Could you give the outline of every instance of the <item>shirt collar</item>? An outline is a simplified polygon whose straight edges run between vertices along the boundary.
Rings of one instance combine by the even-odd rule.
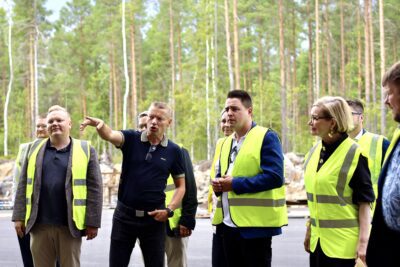
[[[256,124],[253,120],[252,123],[251,127],[246,133],[246,134],[238,139],[237,138],[236,133],[233,133],[233,137],[232,135],[233,140],[234,140],[238,143],[242,142],[246,137],[250,130],[256,126]]]
[[[358,141],[362,136],[365,132],[364,129],[361,129],[359,133],[355,136],[354,140]]]
[[[147,135],[147,131],[142,131],[141,136],[141,142],[149,142]],[[168,139],[164,133],[163,138],[160,143],[161,146],[166,147],[167,147],[168,143]]]

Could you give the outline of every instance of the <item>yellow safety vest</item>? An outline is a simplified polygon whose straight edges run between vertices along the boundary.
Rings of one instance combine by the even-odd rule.
[[[85,229],[86,204],[87,194],[86,177],[88,164],[90,157],[90,143],[84,140],[72,139],[72,191],[73,195],[72,208],[72,215],[77,229],[81,230]],[[31,211],[32,196],[34,188],[35,171],[37,162],[37,155],[42,146],[46,144],[48,138],[35,141],[32,145],[29,155],[27,173],[26,205],[25,225],[28,221],[30,219]]]
[[[389,146],[386,152],[383,166],[391,153],[393,149],[397,143],[397,142],[400,137],[400,129],[398,126],[395,131],[392,138]]]
[[[377,187],[379,175],[382,168],[382,145],[385,138],[384,136],[375,134],[369,132],[365,132],[358,141],[360,147],[363,152],[363,155],[367,157],[368,161],[368,165],[370,170],[371,175],[371,179],[375,195],[377,195]]]
[[[165,205],[168,206],[172,199],[175,191],[175,186],[173,177],[170,174],[167,180],[167,183],[166,187],[164,191],[166,196],[165,201]],[[182,209],[183,208],[179,207],[178,208],[174,210],[174,216],[170,218],[168,218],[170,229],[172,230],[178,227],[179,221],[182,213]],[[183,147],[182,144],[180,144],[178,145],[182,148]]]
[[[352,196],[353,190],[349,187],[349,183],[357,166],[361,152],[359,146],[350,138],[346,138],[336,149],[333,153],[317,172],[317,168],[322,147],[321,141],[312,148],[306,157],[304,178],[311,220],[311,232],[310,249],[313,253],[319,240],[323,252],[329,257],[347,259],[352,259],[356,257],[356,248],[358,241],[359,234],[358,207],[352,203]]]
[[[288,223],[284,184],[280,188],[254,193],[237,194],[232,191],[228,192],[229,209],[232,222],[238,227],[280,227]],[[260,153],[265,134],[267,133],[268,129],[260,126],[254,126],[248,133],[236,157],[232,173],[232,177],[248,177],[249,180],[256,175],[262,173],[260,165],[261,158]],[[227,171],[232,143],[232,135],[226,139],[222,146],[220,159],[221,175]],[[223,217],[221,198],[220,196],[212,223],[215,225],[222,223]]]
[[[208,194],[208,212],[211,213],[213,208],[212,197],[213,193],[213,189],[211,183],[211,181],[215,179],[216,174],[215,170],[215,166],[219,158],[222,146],[223,143],[226,138],[224,137],[225,138],[221,138],[217,141],[214,155],[210,171],[210,182]]]

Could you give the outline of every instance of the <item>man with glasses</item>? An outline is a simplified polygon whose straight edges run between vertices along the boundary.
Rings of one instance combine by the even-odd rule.
[[[26,143],[20,144],[19,149],[15,163],[14,171],[13,176],[13,185],[12,190],[13,204],[14,202],[20,178],[21,170],[26,160],[27,154],[33,142]],[[30,234],[28,233],[22,237],[22,238],[18,236],[18,240],[22,257],[23,262],[25,267],[33,267],[33,263],[32,256],[30,248]],[[46,115],[40,115],[36,120],[36,129],[35,134],[37,139],[42,139],[48,137],[47,126]]]
[[[182,152],[180,147],[166,138],[166,132],[172,121],[171,110],[167,104],[160,102],[153,102],[148,111],[147,129],[145,131],[127,130],[117,131],[113,130],[100,119],[87,117],[81,125],[81,131],[87,126],[95,127],[100,137],[120,148],[123,154],[123,158],[119,189],[117,206],[114,213],[110,247],[109,266],[114,267],[123,267],[129,265],[130,257],[137,239],[139,239],[145,266],[163,266],[164,262],[165,222],[174,215],[174,210],[180,206],[185,192],[185,178]],[[169,205],[165,208],[165,187],[169,174],[174,178],[175,191]]]
[[[375,195],[377,195],[377,185],[379,176],[382,166],[386,151],[388,148],[390,143],[384,136],[376,134],[369,132],[363,128],[364,112],[364,107],[361,101],[357,99],[352,100],[347,100],[348,105],[349,105],[352,112],[354,126],[353,130],[349,132],[349,136],[358,142],[364,153],[364,154],[368,159],[368,163],[371,174],[371,179]]]
[[[228,93],[225,105],[225,109],[228,115],[228,120],[235,134],[227,137],[222,145],[219,160],[219,167],[215,178],[212,182],[213,190],[219,198],[212,224],[217,226],[217,232],[222,231],[223,239],[223,248],[227,265],[244,267],[271,266],[272,252],[271,246],[272,236],[282,234],[281,227],[288,224],[283,171],[283,155],[280,141],[277,134],[273,130],[259,126],[252,120],[253,110],[251,96],[243,90],[233,90]]]

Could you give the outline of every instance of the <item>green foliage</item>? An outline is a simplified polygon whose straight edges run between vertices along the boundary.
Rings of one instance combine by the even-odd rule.
[[[38,45],[40,114],[46,111],[50,105],[59,104],[68,108],[73,118],[72,135],[90,140],[101,151],[108,147],[91,128],[80,134],[78,127],[85,112],[91,116],[100,117],[114,127],[114,111],[118,114],[120,129],[122,118],[122,101],[125,83],[123,65],[121,26],[121,0],[71,0],[61,10],[59,19],[52,24],[46,19],[51,12],[45,8],[45,1],[14,0],[13,56],[14,66],[14,79],[9,110],[9,140],[11,155],[16,153],[18,143],[28,141],[32,130],[28,125],[30,108],[29,87],[31,80],[29,65],[30,34],[36,21],[41,36]],[[229,75],[227,62],[224,5],[222,0],[173,1],[175,70],[176,74],[175,94],[171,95],[170,23],[169,0],[131,0],[126,2],[126,26],[128,59],[130,78],[135,75],[137,82],[138,112],[146,110],[152,101],[175,102],[176,141],[192,151],[195,161],[205,159],[209,153],[207,146],[208,141],[213,146],[219,133],[217,125],[229,86]],[[240,86],[251,93],[254,103],[253,112],[255,121],[282,134],[279,47],[278,1],[262,0],[238,1],[240,76]],[[309,93],[308,18],[312,18],[313,36],[313,80],[310,84],[315,84],[315,16],[314,1],[310,2],[310,12],[307,14],[307,1],[283,1],[287,108],[288,137],[291,151],[306,153],[314,140],[309,133],[308,118],[310,104],[307,97]],[[363,11],[360,10],[361,24],[357,25],[356,11],[360,8],[354,1],[344,1],[345,44],[345,70],[346,90],[345,97],[352,98],[358,97],[359,72],[361,71],[361,98],[365,100]],[[321,85],[326,83],[326,48],[329,41],[331,46],[332,83],[334,94],[339,94],[340,80],[340,18],[339,1],[329,1],[329,7],[320,2],[320,55]],[[399,58],[399,37],[400,23],[398,16],[400,9],[396,0],[386,0],[384,4],[385,24],[386,68]],[[5,10],[0,9],[0,88],[5,92],[9,81],[7,42],[8,27]],[[380,83],[380,69],[378,7],[373,4],[376,85]],[[131,74],[130,27],[134,21],[135,27],[135,52],[136,73]],[[206,83],[206,73],[209,77],[209,92],[210,136],[207,136]],[[390,136],[396,126],[389,110],[385,132]],[[380,114],[380,92],[377,90],[378,102],[371,106],[367,114]],[[214,40],[214,47],[210,49],[208,58],[211,69],[206,70],[206,44]],[[357,37],[361,34],[362,63],[359,70]],[[233,25],[232,0],[229,7],[231,43],[233,41]],[[214,59],[216,92],[213,91],[211,63]],[[135,127],[134,118],[129,115],[128,127]],[[4,109],[5,93],[0,95],[1,100],[0,107]],[[114,88],[117,95],[117,107],[114,107]],[[4,133],[0,131],[1,153]],[[324,20],[326,10],[329,14],[329,22]],[[119,159],[120,153],[114,151],[114,159]],[[33,2],[36,2],[36,16],[34,16]],[[0,125],[3,130],[4,122],[1,117]],[[181,67],[177,55],[181,56]],[[376,124],[380,130],[380,119]],[[129,100],[128,109],[133,107]],[[326,22],[330,30],[326,32]]]

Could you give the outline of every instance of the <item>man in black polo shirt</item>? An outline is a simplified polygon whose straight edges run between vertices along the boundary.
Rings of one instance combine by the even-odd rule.
[[[150,106],[148,113],[147,130],[142,132],[132,130],[114,131],[101,120],[96,118],[87,117],[81,125],[81,131],[88,125],[95,127],[101,138],[110,142],[121,149],[123,156],[122,169],[118,194],[118,200],[116,209],[114,213],[112,230],[109,262],[111,267],[119,267],[128,266],[131,254],[137,239],[139,239],[144,261],[146,266],[164,266],[164,258],[165,223],[169,217],[173,217],[173,212],[180,204],[185,193],[185,179],[182,153],[179,146],[167,139],[165,133],[171,122],[171,110],[164,102],[153,102]],[[176,189],[173,197],[167,208],[165,208],[165,195],[164,191],[169,174],[173,176]]]

